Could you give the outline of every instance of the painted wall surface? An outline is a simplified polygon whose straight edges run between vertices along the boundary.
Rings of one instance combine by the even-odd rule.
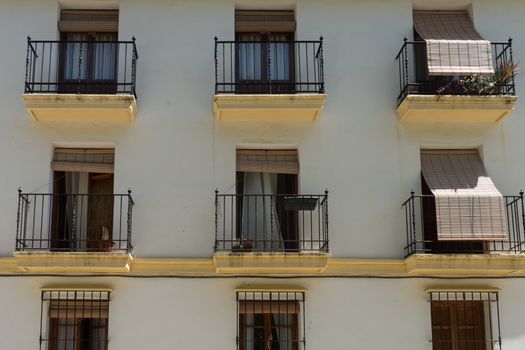
[[[337,258],[402,258],[405,235],[400,207],[412,188],[419,192],[419,148],[480,147],[488,171],[503,194],[516,194],[525,184],[524,150],[525,100],[519,98],[513,115],[496,125],[401,125],[397,120],[394,101],[398,93],[398,73],[394,58],[405,35],[412,36],[412,0],[355,0],[239,1],[243,8],[295,8],[297,20],[297,40],[314,40],[324,36],[325,72],[327,100],[322,116],[315,122],[248,123],[215,121],[211,110],[214,87],[213,36],[226,40],[234,39],[234,10],[237,4],[232,0],[122,0],[117,4],[120,11],[119,38],[125,41],[136,35],[139,55],[137,85],[139,115],[132,124],[90,123],[34,123],[25,112],[22,98],[27,34],[36,39],[56,39],[59,7],[112,7],[114,1],[5,0],[0,3],[0,123],[0,160],[3,165],[0,189],[0,256],[10,256],[14,250],[18,187],[27,192],[51,192],[50,163],[54,146],[115,145],[115,192],[122,193],[131,187],[135,201],[133,235],[136,257],[209,257],[213,254],[214,224],[213,190],[233,194],[235,181],[235,147],[240,144],[298,145],[300,160],[300,192],[307,193],[330,191],[330,248]],[[36,349],[38,342],[40,314],[40,288],[49,285],[100,285],[113,287],[110,317],[111,349],[146,349],[155,341],[156,349],[232,349],[235,345],[235,287],[255,285],[298,286],[307,288],[306,335],[309,349],[430,349],[430,311],[424,290],[433,286],[488,286],[501,288],[501,322],[504,349],[524,349],[525,333],[520,321],[525,311],[522,295],[525,285],[523,280],[471,280],[465,281],[357,279],[246,280],[242,279],[161,279],[13,277],[0,279],[0,315],[0,344],[0,349]],[[469,8],[480,33],[490,40],[503,41],[513,35],[515,60],[525,62],[524,18],[525,4],[520,0],[484,0],[462,1],[416,0],[415,8]],[[516,77],[518,95],[525,90],[524,73]]]
[[[297,39],[312,40],[325,36],[325,75],[328,98],[321,118],[314,122],[214,122],[211,103],[214,86],[213,36],[226,40],[234,38],[234,1],[158,1],[122,0],[118,5],[120,12],[119,37],[125,41],[136,35],[139,55],[137,85],[139,114],[132,124],[90,123],[36,123],[26,115],[21,96],[25,70],[26,35],[31,34],[34,39],[56,39],[60,4],[55,1],[3,1],[0,13],[1,38],[7,47],[0,56],[1,158],[6,167],[0,185],[0,255],[9,256],[14,248],[18,186],[29,192],[49,192],[51,188],[50,158],[55,145],[116,145],[115,193],[132,188],[135,201],[133,238],[136,256],[145,257],[211,257],[214,235],[214,213],[213,190],[233,194],[235,181],[235,147],[241,143],[298,145],[300,160],[300,192],[321,193],[327,188],[330,192],[330,246],[335,257],[402,257],[405,240],[400,205],[412,189],[419,193],[419,147],[480,147],[489,173],[503,194],[515,194],[524,186],[523,139],[523,101],[519,99],[514,113],[502,123],[486,125],[402,125],[397,121],[394,106],[398,91],[397,70],[394,59],[405,35],[411,35],[411,2],[406,0],[378,1],[299,0],[290,6],[295,7],[297,20]],[[519,1],[507,0],[498,3],[476,0],[471,7],[476,27],[489,40],[503,41],[513,34],[515,61],[525,56],[525,40],[520,36],[525,8]],[[432,6],[440,1],[419,1],[416,6]],[[518,94],[524,87],[522,74],[517,77]],[[257,7],[258,2],[244,1],[238,6]],[[82,7],[82,2],[69,1],[61,5]],[[112,4],[102,1],[88,4]]]
[[[0,339],[0,349],[24,350],[37,348],[40,325],[40,287],[51,284],[60,285],[66,284],[108,286],[112,288],[109,319],[110,349],[235,349],[236,317],[235,288],[274,285],[282,285],[283,280],[231,279],[170,279],[90,278],[77,279],[71,278],[11,278],[0,280],[1,299],[0,306],[6,317],[0,317],[0,326],[4,335]],[[431,287],[450,286],[473,287],[500,287],[500,320],[503,350],[521,350],[525,341],[521,320],[525,307],[521,293],[525,285],[524,280],[470,280],[466,283],[462,281],[361,279],[293,279],[286,282],[286,286],[306,288],[305,316],[307,349],[386,349],[431,350],[430,306],[424,289]]]

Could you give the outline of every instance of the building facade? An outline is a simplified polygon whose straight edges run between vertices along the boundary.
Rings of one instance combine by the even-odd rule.
[[[4,0],[0,5],[0,36],[5,47],[0,56],[1,159],[6,166],[0,184],[0,349],[298,349],[525,349],[525,332],[519,318],[525,313],[525,215],[522,189],[525,185],[523,101],[517,97],[525,86],[519,67],[525,52],[522,35],[525,6],[520,0],[370,0],[270,0],[150,0]]]

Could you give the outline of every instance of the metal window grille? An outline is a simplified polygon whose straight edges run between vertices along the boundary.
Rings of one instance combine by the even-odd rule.
[[[73,349],[92,350],[108,350],[108,324],[110,291],[76,290],[44,290],[41,294],[41,316],[40,349],[59,350]]]
[[[499,296],[497,291],[445,291],[429,291],[429,301],[431,305],[432,340],[433,350],[452,349],[471,349],[476,350],[501,349],[501,334],[499,310]]]
[[[269,349],[275,349],[298,350],[305,349],[306,342],[305,335],[305,293],[301,291],[238,291],[236,295],[237,305],[237,349],[242,350]]]

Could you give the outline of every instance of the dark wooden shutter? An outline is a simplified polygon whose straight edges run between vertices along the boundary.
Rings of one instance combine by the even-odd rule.
[[[60,20],[58,24],[60,32],[118,32],[118,18],[119,14],[118,10],[62,10]]]
[[[235,13],[235,29],[237,33],[242,32],[250,32],[254,33],[267,32],[295,32],[296,26],[294,11],[263,11],[241,10],[237,10]]]

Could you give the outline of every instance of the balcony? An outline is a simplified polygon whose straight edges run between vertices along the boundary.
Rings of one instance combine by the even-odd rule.
[[[257,195],[215,194],[215,251],[214,260],[217,272],[232,273],[270,273],[321,272],[326,268],[329,256],[328,235],[328,193],[320,195],[275,195],[263,194]]]
[[[462,274],[479,273],[483,274],[500,273],[510,273],[515,270],[521,270],[525,264],[525,216],[523,191],[519,195],[509,196],[503,196],[504,217],[507,239],[495,240],[467,237],[465,239],[445,240],[438,238],[436,212],[436,204],[434,195],[417,195],[413,194],[401,205],[404,214],[406,241],[404,251],[409,272],[428,273],[433,273],[437,271],[448,271],[452,273]],[[500,209],[493,206],[484,206],[485,211],[476,212],[474,202],[478,203],[479,199],[467,198],[463,202],[451,204],[449,208],[452,217],[457,218],[472,227],[476,227],[482,230],[485,224],[491,225],[490,219],[482,219],[482,215],[490,216]],[[462,208],[460,203],[470,203],[469,208]]]
[[[28,271],[62,271],[70,269],[77,271],[117,272],[128,271],[131,257],[132,217],[133,201],[130,190],[127,194],[48,194],[24,193],[19,190],[17,220],[16,243],[15,256],[19,267]]]
[[[490,43],[492,60],[495,74],[491,75],[474,74],[470,75],[429,75],[427,61],[427,46],[425,41],[407,41],[406,39],[396,57],[399,74],[399,87],[400,91],[397,97],[397,113],[401,122],[461,122],[494,123],[500,121],[514,109],[516,98],[514,76],[517,70],[512,58],[512,41],[497,43]],[[450,45],[447,50],[451,52],[460,51]],[[460,55],[466,53],[456,53]]]
[[[35,41],[28,37],[26,59],[25,87],[23,96],[28,114],[36,121],[81,121],[128,122],[133,120],[137,111],[136,100],[136,73],[138,56],[134,37],[132,41]]]
[[[215,42],[215,94],[213,104],[214,114],[218,120],[253,121],[312,121],[318,118],[323,108],[326,99],[324,79],[323,46],[322,38],[318,41],[219,41],[216,37]]]

